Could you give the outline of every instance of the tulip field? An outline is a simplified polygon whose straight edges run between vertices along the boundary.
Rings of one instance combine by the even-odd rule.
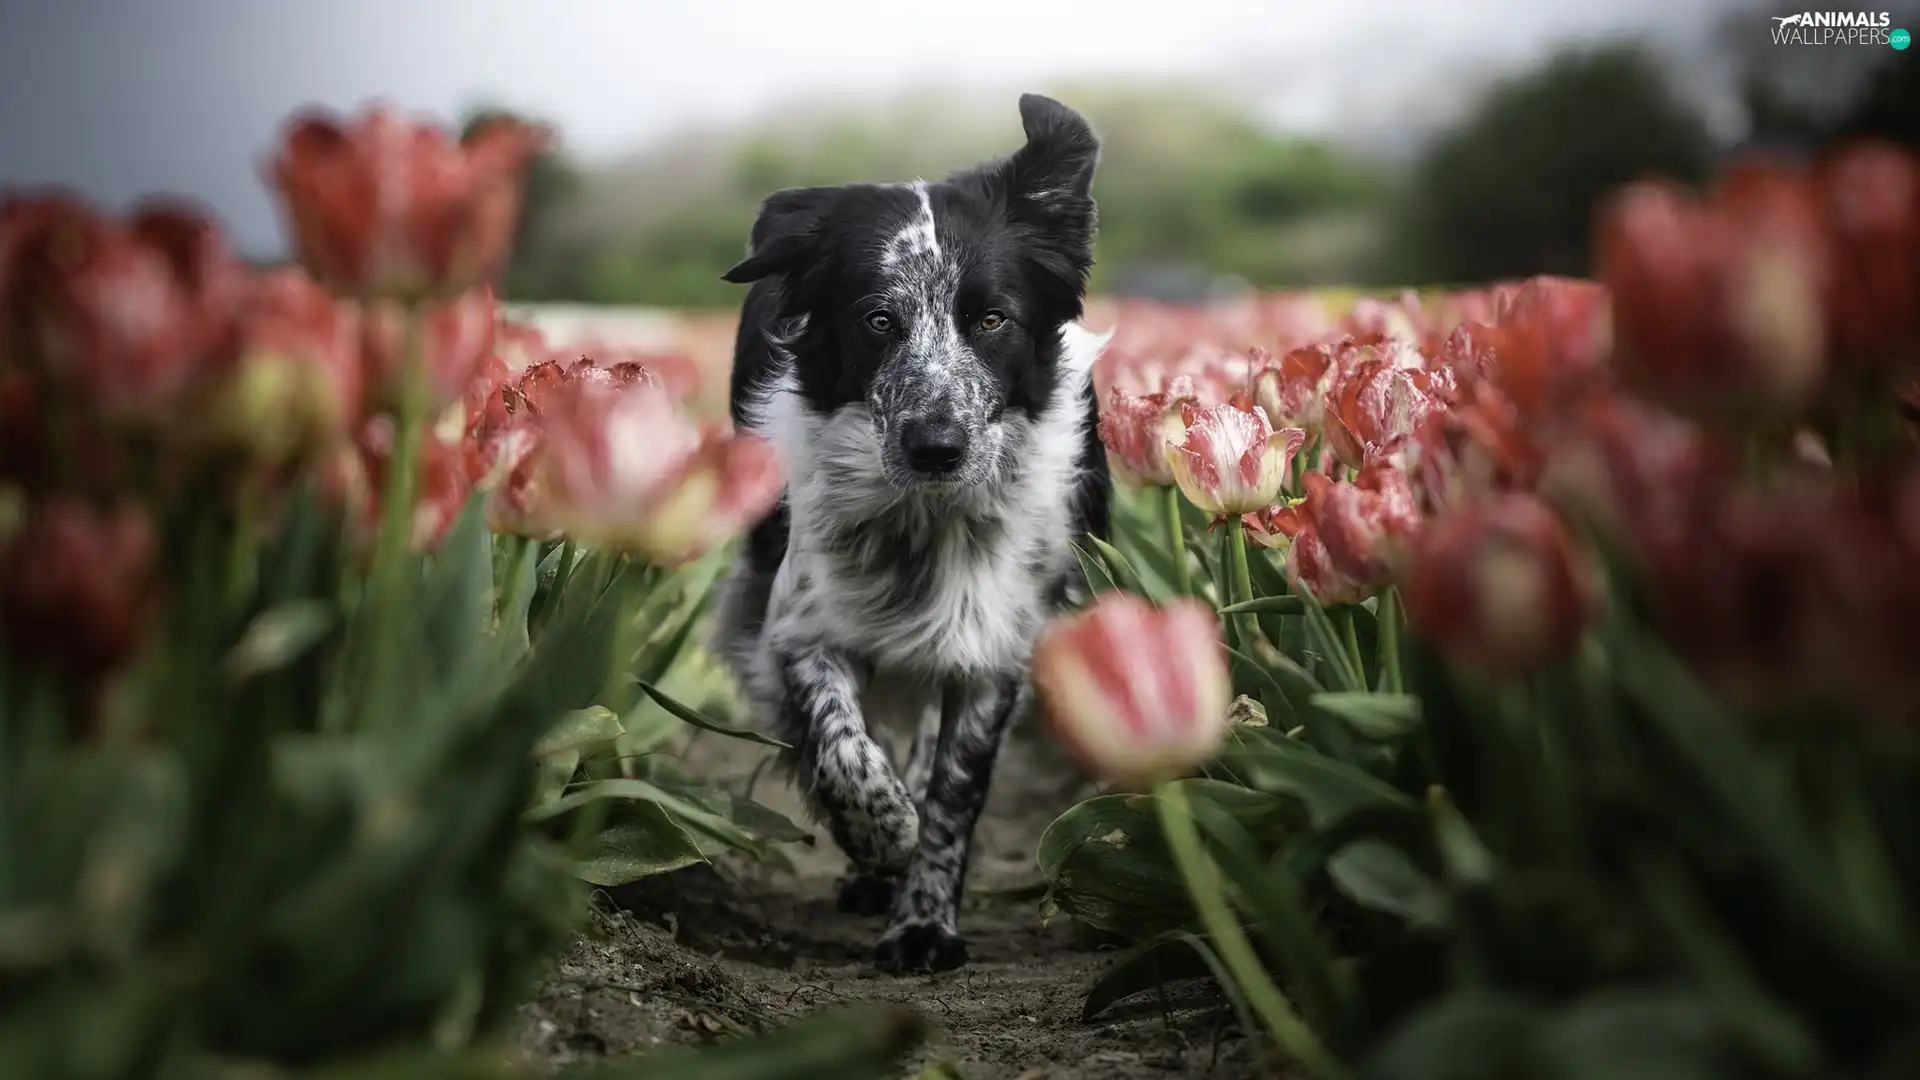
[[[871,972],[871,927],[831,909],[834,856],[766,765],[780,746],[754,726],[702,644],[707,606],[735,539],[780,498],[783,465],[768,443],[708,417],[720,366],[671,351],[571,345],[504,311],[490,289],[508,253],[524,170],[546,132],[501,119],[457,142],[433,122],[377,110],[293,117],[265,168],[299,264],[250,269],[191,204],[156,198],[116,216],[56,190],[9,191],[0,205],[0,1078],[152,1078],[780,1077],[1907,1078],[1920,1067],[1920,642],[1900,629],[1920,599],[1920,160],[1888,145],[1847,145],[1810,164],[1736,164],[1703,193],[1650,181],[1622,190],[1597,214],[1595,274],[1388,296],[1266,295],[1200,310],[1097,300],[1099,427],[1118,484],[1112,533],[1076,548],[1092,599],[1045,629],[1033,654],[1036,717],[1008,743],[973,873],[970,969],[898,979]]]

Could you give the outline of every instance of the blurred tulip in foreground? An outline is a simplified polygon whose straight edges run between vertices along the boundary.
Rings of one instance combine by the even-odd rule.
[[[205,428],[193,434],[219,448],[242,451],[255,460],[275,466],[306,459],[338,442],[357,426],[364,404],[357,315],[351,305],[339,302],[296,268],[266,274],[255,283],[241,312],[235,356],[208,406]]]
[[[435,416],[463,397],[475,376],[482,372],[494,355],[497,309],[492,289],[480,286],[455,298],[414,308],[390,300],[363,305],[363,362],[372,406],[398,406],[407,368],[416,358],[408,354],[417,347],[428,416]]]
[[[1227,735],[1231,690],[1217,616],[1199,601],[1184,598],[1159,608],[1132,593],[1106,592],[1084,610],[1058,619],[1044,631],[1033,652],[1034,679],[1043,712],[1062,747],[1091,774],[1121,787],[1140,787],[1183,774],[1211,759]]]
[[[336,292],[357,298],[410,301],[451,297],[492,280],[504,264],[518,219],[524,170],[550,139],[547,130],[506,119],[492,120],[458,142],[437,124],[409,118],[378,104],[349,119],[314,111],[293,118],[268,169],[279,192],[294,245],[313,275]]]
[[[88,685],[124,665],[143,644],[155,598],[157,548],[152,524],[143,510],[131,507],[108,513],[68,497],[54,496],[33,507],[22,529],[5,542],[0,554],[0,634],[10,658]]]
[[[1671,185],[1647,183],[1630,186],[1612,200],[1601,214],[1595,246],[1599,275],[1611,291],[1617,344],[1614,363],[1626,388],[1664,405],[1689,414],[1792,413],[1807,404],[1825,379],[1830,261],[1807,190],[1793,179],[1751,170],[1724,186],[1716,200],[1705,204]]]
[[[777,500],[784,480],[772,445],[756,436],[726,432],[683,415],[666,391],[647,384],[618,389],[578,380],[560,390],[540,411],[545,443],[540,451],[545,519],[582,543],[638,553],[663,563],[677,563],[696,556],[752,526]]]
[[[228,356],[236,312],[246,290],[246,275],[211,221],[192,209],[166,203],[148,203],[122,224],[72,206],[46,219],[21,246],[10,269],[9,315],[20,320],[18,348],[30,366],[36,366],[104,418],[139,420],[162,426],[183,420],[178,411],[201,390]]]
[[[1521,674],[1567,654],[1577,645],[1597,611],[1601,581],[1595,565],[1545,501],[1529,494],[1505,494],[1458,508],[1429,523],[1411,552],[1401,587],[1410,623],[1450,660],[1492,676]]]

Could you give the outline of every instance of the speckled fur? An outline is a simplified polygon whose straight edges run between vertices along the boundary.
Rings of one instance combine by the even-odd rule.
[[[957,919],[973,834],[1005,730],[1027,708],[1030,650],[1041,625],[1072,598],[1078,576],[1069,541],[1105,532],[1108,483],[1089,371],[1104,342],[1078,325],[1093,235],[1092,177],[1098,144],[1077,113],[1031,94],[1020,101],[1029,143],[1012,157],[938,182],[796,190],[771,196],[755,224],[748,258],[728,277],[751,282],[736,354],[732,403],[737,424],[768,436],[781,451],[790,476],[783,505],[755,529],[723,595],[718,642],[773,729],[795,748],[788,763],[851,864],[841,906],[890,916],[875,959],[886,970],[945,969],[966,961]],[[926,475],[903,448],[902,425],[932,417],[964,432],[964,456],[949,473]],[[867,723],[904,725],[913,748],[898,772]]]

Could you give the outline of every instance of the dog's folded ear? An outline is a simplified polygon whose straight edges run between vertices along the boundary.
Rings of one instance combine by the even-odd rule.
[[[1019,109],[1028,143],[1008,162],[1013,193],[1043,209],[1078,210],[1077,204],[1090,201],[1092,183],[1101,146],[1087,121],[1080,114],[1057,101],[1039,94],[1027,93],[1019,98]]]
[[[747,257],[722,275],[723,280],[737,284],[749,283],[776,273],[786,273],[804,261],[817,241],[820,223],[842,190],[837,187],[811,187],[784,190],[769,196],[763,204],[751,230]]]
[[[1077,112],[1048,97],[1031,93],[1020,96],[1019,108],[1028,142],[1003,165],[1009,213],[1015,221],[1031,225],[1040,243],[1041,265],[1076,292],[1082,291],[1091,266],[1096,217],[1092,186],[1101,144],[1085,119]]]

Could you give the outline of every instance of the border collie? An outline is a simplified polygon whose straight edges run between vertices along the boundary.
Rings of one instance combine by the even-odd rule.
[[[1089,371],[1104,342],[1079,325],[1096,226],[1091,187],[1100,145],[1083,117],[1056,101],[1029,93],[1018,104],[1028,142],[1010,157],[929,183],[802,188],[773,193],[758,212],[746,256],[724,279],[749,284],[738,334],[730,398],[735,424],[772,439],[790,470],[782,504],[753,529],[721,599],[717,640],[762,716],[793,749],[785,760],[851,866],[838,885],[840,910],[890,917],[874,958],[884,971],[951,970],[967,960],[956,922],[974,834],[1003,734],[1028,705],[1031,642],[1050,615],[1079,597],[1071,540],[1107,532],[1109,481]],[[897,772],[868,723],[898,723],[913,732],[906,762]]]

